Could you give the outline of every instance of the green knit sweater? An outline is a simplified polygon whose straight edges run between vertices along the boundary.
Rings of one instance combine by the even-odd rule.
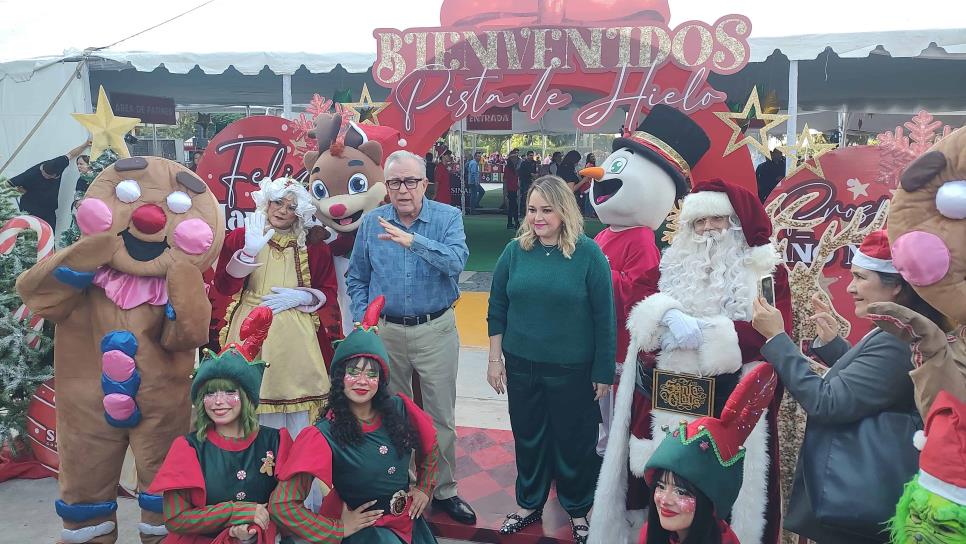
[[[581,235],[569,260],[557,248],[550,253],[538,244],[530,251],[523,250],[516,239],[508,243],[500,257],[494,271],[489,299],[488,328],[490,336],[503,334],[502,349],[519,357],[548,364],[590,365],[592,382],[612,384],[615,371],[615,318],[610,267],[600,248],[588,237]]]

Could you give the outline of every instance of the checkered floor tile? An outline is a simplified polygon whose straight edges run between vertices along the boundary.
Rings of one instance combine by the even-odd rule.
[[[459,487],[459,495],[472,505],[477,514],[477,525],[469,526],[455,522],[444,513],[437,510],[430,512],[428,518],[436,536],[489,543],[524,544],[553,544],[573,541],[568,516],[560,507],[553,489],[544,511],[543,522],[533,525],[514,535],[508,536],[500,535],[499,530],[506,514],[516,509],[515,492],[514,488],[516,475],[512,432],[500,430],[459,427],[457,431],[457,446],[456,477]]]

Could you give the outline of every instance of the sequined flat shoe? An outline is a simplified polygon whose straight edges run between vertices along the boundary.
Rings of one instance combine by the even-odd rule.
[[[500,530],[500,534],[513,534],[541,520],[543,512],[541,509],[534,511],[525,517],[521,517],[519,514],[513,513],[506,515],[506,518]]]

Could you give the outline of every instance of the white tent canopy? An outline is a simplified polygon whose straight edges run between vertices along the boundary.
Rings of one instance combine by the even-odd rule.
[[[91,95],[102,83],[109,91],[171,97],[182,110],[200,111],[277,109],[289,113],[307,104],[314,92],[330,97],[343,88],[357,93],[366,82],[375,100],[385,99],[386,90],[375,84],[369,72],[375,56],[374,28],[437,27],[441,2],[400,2],[396,0],[368,0],[338,7],[315,0],[275,0],[269,4],[252,0],[174,0],[133,10],[128,2],[103,0],[95,12],[111,16],[95,19],[68,0],[49,0],[42,9],[28,3],[2,1],[4,16],[0,22],[0,60],[0,100],[0,165],[6,161],[64,88],[64,94],[31,141],[1,175],[11,175],[76,145],[84,136],[83,129],[69,118],[69,111],[92,111]],[[727,13],[744,13],[752,19],[751,64],[736,75],[711,78],[711,83],[740,103],[755,84],[777,93],[781,107],[793,115],[786,128],[791,135],[798,127],[798,112],[815,112],[816,122],[826,123],[843,111],[880,114],[910,115],[923,108],[935,113],[960,114],[966,112],[966,29],[943,29],[963,22],[952,14],[948,0],[917,0],[914,10],[887,10],[877,1],[812,0],[808,9],[789,13],[764,0],[732,0],[716,3],[671,0],[672,27],[691,19],[711,21]],[[570,110],[548,114],[540,124],[529,123],[516,111],[513,130],[571,134]],[[88,56],[77,78],[70,78],[86,48],[112,45]],[[617,115],[602,131],[615,132],[621,121]],[[956,125],[956,117],[942,120]],[[859,27],[869,32],[848,32]]]
[[[841,58],[863,58],[872,55],[932,59],[951,59],[966,60],[966,29],[935,29],[925,30],[798,35],[779,37],[750,38],[750,62],[763,62],[774,53],[780,53],[789,60],[815,60],[828,50]],[[340,66],[350,73],[368,72],[375,60],[375,41],[371,39],[367,52],[335,52],[331,53],[218,51],[214,52],[151,52],[107,49],[96,51],[96,56],[142,72],[149,72],[162,67],[171,74],[187,74],[196,67],[205,74],[220,74],[231,68],[244,75],[257,75],[266,69],[275,75],[294,74],[303,66],[309,73],[327,73]],[[81,56],[83,51],[73,49],[66,52],[64,56],[53,56],[0,63],[0,77],[12,77],[18,80],[26,80],[37,69],[62,59]]]

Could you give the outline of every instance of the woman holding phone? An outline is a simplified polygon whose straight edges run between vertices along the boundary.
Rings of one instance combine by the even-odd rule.
[[[877,532],[861,535],[822,523],[814,511],[805,487],[804,459],[819,452],[810,450],[811,444],[820,445],[821,441],[810,437],[842,433],[845,440],[854,440],[852,424],[885,412],[909,413],[915,410],[913,384],[908,373],[913,370],[909,345],[875,326],[854,347],[841,337],[830,307],[816,294],[812,301],[817,332],[812,348],[814,353],[831,368],[822,376],[811,371],[808,359],[785,332],[782,314],[761,297],[755,302],[752,326],[768,340],[760,352],[773,365],[787,390],[807,413],[806,441],[797,465],[785,523],[786,528],[819,543],[886,543],[888,535]],[[857,317],[867,318],[869,304],[876,302],[894,302],[918,312],[942,326],[942,316],[922,300],[898,273],[892,264],[888,240],[884,231],[876,231],[866,237],[852,261],[852,280],[848,287]],[[857,501],[868,481],[849,482],[849,473],[859,474],[848,467],[839,468],[850,489],[839,489],[839,493],[855,493]],[[901,448],[913,448],[911,436],[881,444],[881,448],[891,448],[897,457],[903,454]],[[894,507],[900,496],[872,498]]]

